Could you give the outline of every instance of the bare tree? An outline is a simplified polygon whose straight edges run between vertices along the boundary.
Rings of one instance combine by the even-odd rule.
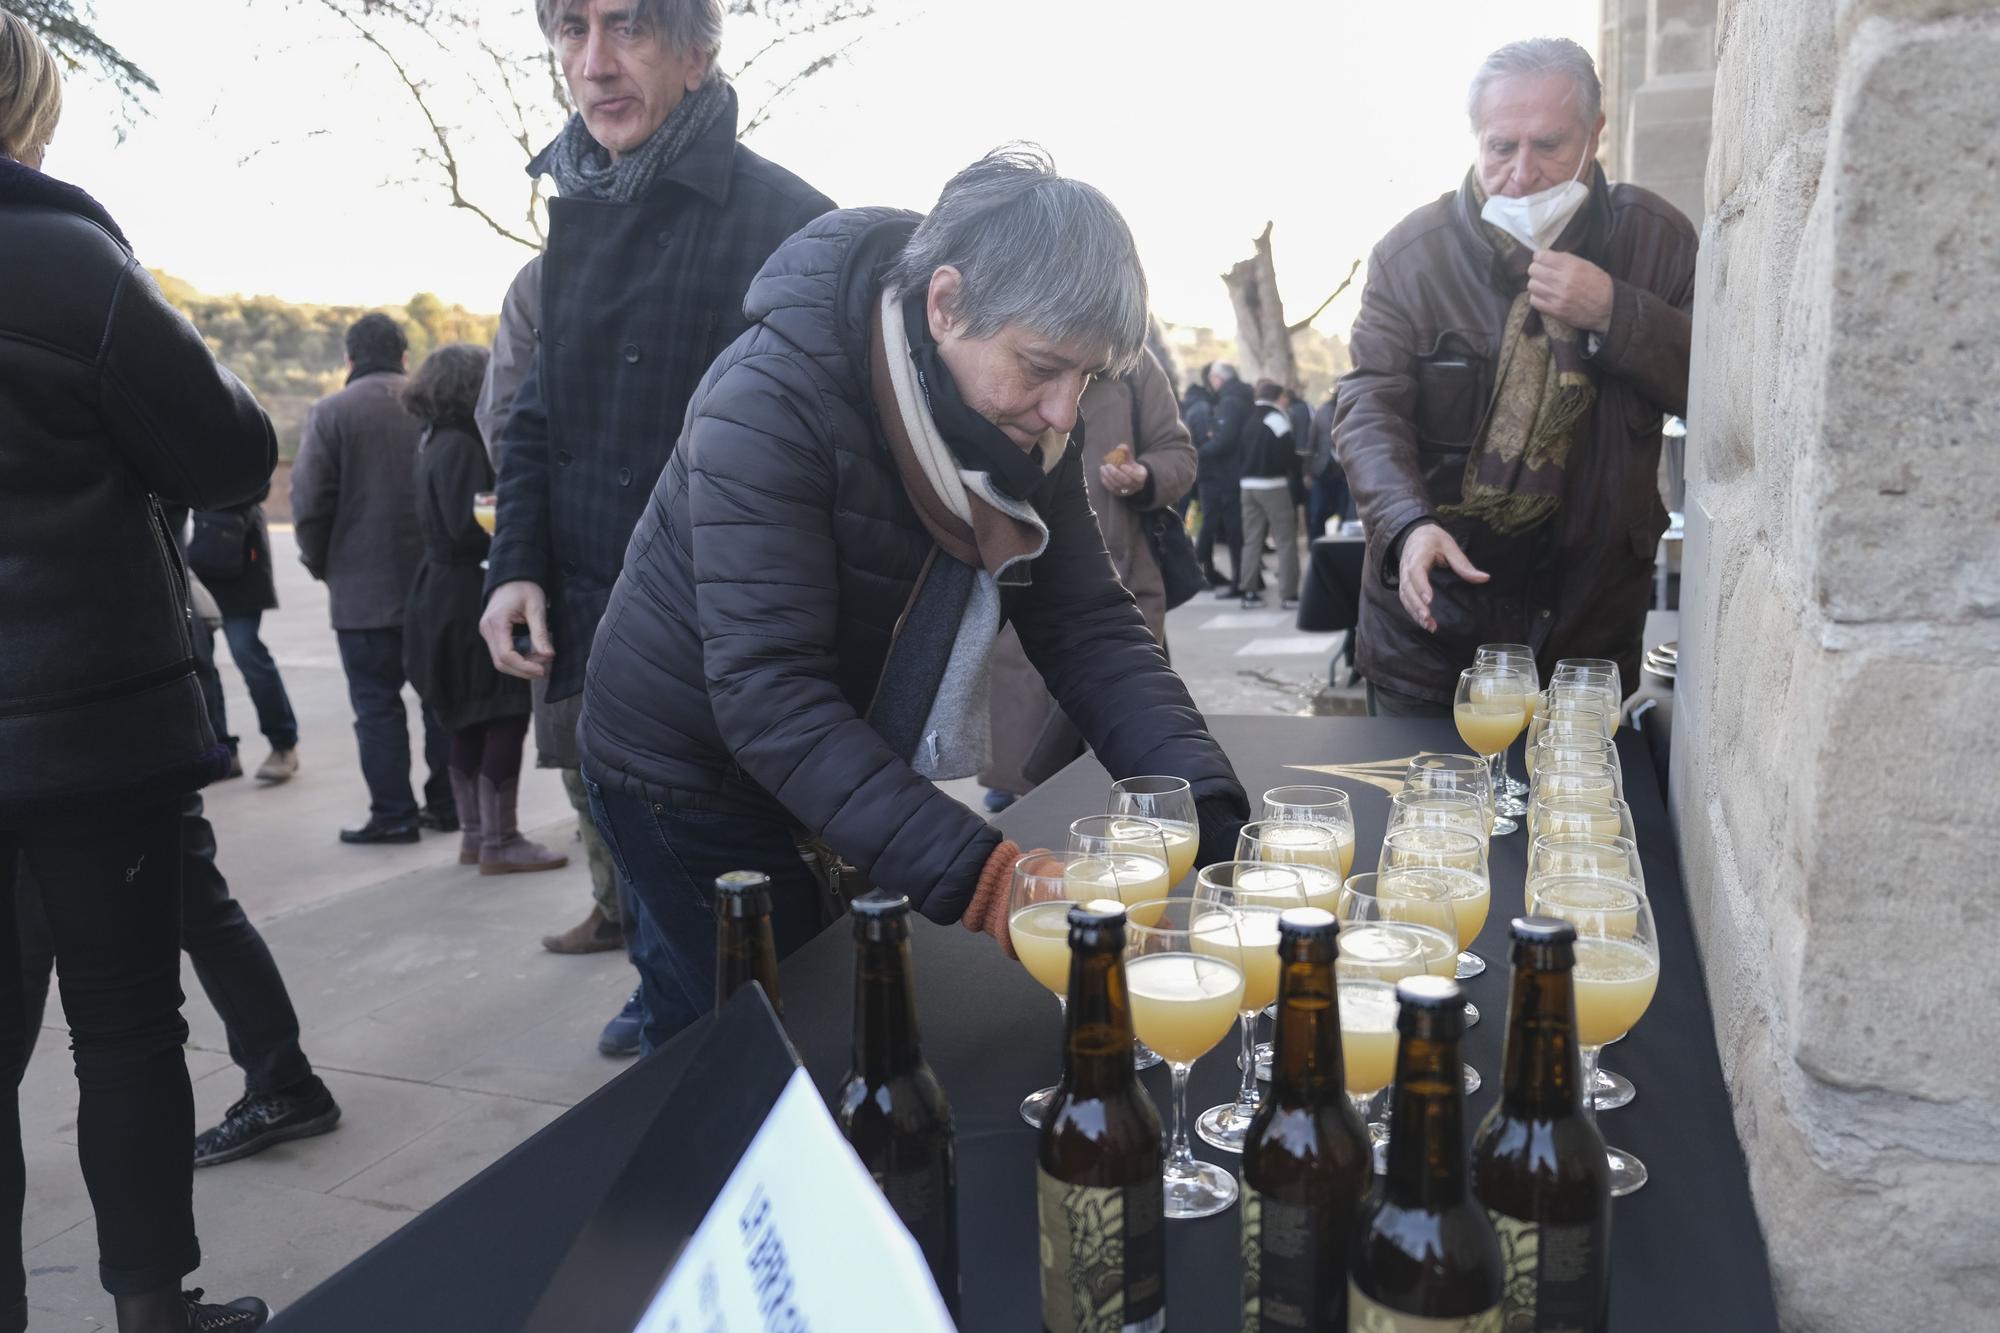
[[[531,0],[512,0],[500,14],[452,0],[289,0],[292,5],[322,12],[370,58],[390,71],[408,98],[424,177],[440,187],[450,207],[468,211],[499,236],[538,252],[547,241],[543,183],[522,171],[535,152],[555,134],[572,110],[562,72],[536,25]],[[839,62],[865,35],[877,11],[875,0],[726,0],[731,33],[746,29],[754,35],[748,56],[732,63],[726,46],[724,68],[740,86],[761,90],[761,96],[742,110],[738,134],[746,138],[768,122],[777,106],[808,80]]]
[[[1362,261],[1356,259],[1339,285],[1303,320],[1287,323],[1278,289],[1271,239],[1274,224],[1269,222],[1254,242],[1253,256],[1237,263],[1221,277],[1230,294],[1237,321],[1239,369],[1246,381],[1267,378],[1289,387],[1300,383],[1292,338],[1309,327],[1328,306],[1351,285]]]
[[[86,71],[110,84],[123,97],[128,112],[144,110],[144,96],[160,91],[153,78],[98,33],[92,6],[75,0],[0,0],[0,7],[18,14],[38,33],[70,72]]]

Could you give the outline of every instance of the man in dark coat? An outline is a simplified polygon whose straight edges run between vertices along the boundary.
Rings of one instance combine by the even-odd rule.
[[[785,238],[833,204],[800,178],[737,143],[737,94],[713,64],[722,36],[721,0],[537,0],[536,14],[562,68],[578,113],[529,167],[557,181],[540,281],[540,337],[532,371],[518,391],[498,451],[498,529],[489,559],[482,633],[499,670],[546,683],[545,703],[558,706],[581,691],[592,640],[633,530],[674,443],[690,394],[714,357],[744,330],[743,295],[756,271]],[[636,1052],[641,1011],[637,991],[599,1044],[609,1054]],[[514,648],[517,626],[527,627],[527,653]]]
[[[1376,246],[1350,346],[1355,368],[1339,382],[1334,431],[1337,452],[1368,531],[1355,665],[1368,681],[1373,712],[1450,717],[1456,679],[1487,641],[1532,644],[1544,677],[1561,657],[1616,659],[1628,686],[1636,681],[1656,543],[1667,522],[1656,484],[1663,415],[1685,410],[1697,235],[1685,217],[1656,195],[1631,185],[1611,186],[1593,161],[1604,122],[1599,83],[1588,53],[1565,39],[1535,39],[1500,48],[1475,76],[1470,103],[1478,158],[1458,189],[1409,215]]]
[[[1209,385],[1215,396],[1214,425],[1207,445],[1199,449],[1198,493],[1203,514],[1196,540],[1197,555],[1221,599],[1235,599],[1246,593],[1240,484],[1244,433],[1255,408],[1252,388],[1241,380],[1233,365],[1217,362],[1209,368]],[[1219,539],[1231,556],[1230,578],[1223,580],[1214,565],[1214,550]]]
[[[262,614],[279,606],[262,495],[257,502],[222,511],[198,511],[193,515],[194,531],[186,549],[191,569],[213,596],[221,615],[224,636],[256,710],[259,727],[272,749],[255,773],[257,781],[267,785],[285,782],[298,772],[298,728],[280,672],[260,634]],[[211,720],[235,754],[237,739],[229,735],[219,690],[209,697]],[[232,760],[232,776],[241,772],[240,764]]]
[[[1326,534],[1328,520],[1347,517],[1350,499],[1346,478],[1335,455],[1333,440],[1333,427],[1336,399],[1330,394],[1328,399],[1312,412],[1309,436],[1310,445],[1306,466],[1308,491],[1308,542]]]
[[[1014,150],[985,158],[951,180],[928,218],[888,209],[847,210],[817,220],[772,256],[745,299],[752,326],[710,369],[692,400],[679,444],[637,529],[591,656],[579,735],[594,812],[671,964],[644,970],[649,1040],[656,1043],[713,1006],[715,876],[742,868],[769,875],[779,953],[807,941],[821,926],[820,886],[799,853],[844,863],[937,921],[959,920],[1005,939],[1007,884],[1018,849],[932,782],[976,772],[987,752],[987,660],[1000,623],[1009,623],[1057,702],[1114,775],[1179,774],[1193,786],[1205,860],[1229,856],[1248,805],[1239,782],[1111,565],[1085,492],[1076,403],[1090,375],[1122,372],[1138,355],[1145,333],[1145,286],[1125,223],[1097,190],[1059,177],[1043,156]]]
[[[343,389],[317,402],[307,416],[291,479],[291,499],[302,562],[314,577],[328,583],[330,614],[347,678],[362,769],[370,792],[371,811],[364,825],[340,831],[343,843],[415,843],[421,826],[455,833],[458,822],[449,776],[449,738],[431,709],[422,708],[428,776],[421,810],[411,789],[408,724],[403,699],[403,622],[406,596],[421,553],[413,476],[422,427],[401,405],[407,339],[393,319],[378,313],[364,316],[346,332],[348,382]]]

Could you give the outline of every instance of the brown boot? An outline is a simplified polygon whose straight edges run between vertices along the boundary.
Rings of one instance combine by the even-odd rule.
[[[458,859],[460,865],[480,865],[482,847],[481,816],[477,779],[472,775],[453,768],[448,770],[456,804],[460,814],[461,844]]]
[[[479,814],[482,832],[482,842],[479,859],[481,875],[492,875],[553,870],[567,865],[569,858],[520,835],[517,828],[518,783],[511,782],[501,787],[482,774],[477,780]]]
[[[619,924],[611,921],[594,903],[591,911],[583,921],[560,934],[543,937],[541,944],[547,950],[558,954],[576,955],[615,950],[623,947],[623,933]]]

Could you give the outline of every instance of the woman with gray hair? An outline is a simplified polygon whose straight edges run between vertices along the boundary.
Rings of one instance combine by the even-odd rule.
[[[988,654],[1004,619],[1054,696],[1114,775],[1178,774],[1194,786],[1207,861],[1229,855],[1248,805],[1233,772],[1111,565],[1085,493],[1077,402],[1091,376],[1125,372],[1139,356],[1146,330],[1146,288],[1126,223],[1100,191],[1059,175],[1038,148],[995,151],[952,178],[928,217],[878,207],[829,213],[793,237],[766,264],[745,301],[753,325],[712,365],[691,403],[676,451],[637,529],[590,660],[579,736],[596,822],[664,940],[670,971],[644,977],[649,1043],[657,1044],[714,1004],[713,880],[745,868],[770,876],[779,953],[796,949],[821,928],[824,880],[857,872],[939,921],[961,920],[1006,942],[1006,892],[1018,848],[932,783],[977,772],[987,753]]]

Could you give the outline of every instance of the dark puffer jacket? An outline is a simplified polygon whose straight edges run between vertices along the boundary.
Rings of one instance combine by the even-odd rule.
[[[200,785],[215,744],[196,682],[186,576],[160,501],[213,509],[247,502],[267,484],[276,458],[270,422],[241,384],[216,364],[197,331],[166,302],[102,209],[79,190],[0,157],[0,758],[0,810],[109,791],[168,795]]]
[[[864,719],[899,618],[932,542],[903,488],[871,403],[869,328],[884,266],[896,256],[917,221],[909,212],[865,208],[826,214],[778,249],[750,287],[745,306],[752,327],[713,364],[692,398],[684,433],[636,531],[591,654],[579,739],[593,780],[654,801],[681,791],[804,826],[883,887],[905,893],[932,920],[958,919],[1000,834],[895,756]],[[1088,501],[1075,442],[1031,500],[1051,531],[1028,586],[1005,591],[1002,607],[1057,700],[1114,774],[1175,773],[1241,818],[1246,802],[1231,767],[1113,571]]]

